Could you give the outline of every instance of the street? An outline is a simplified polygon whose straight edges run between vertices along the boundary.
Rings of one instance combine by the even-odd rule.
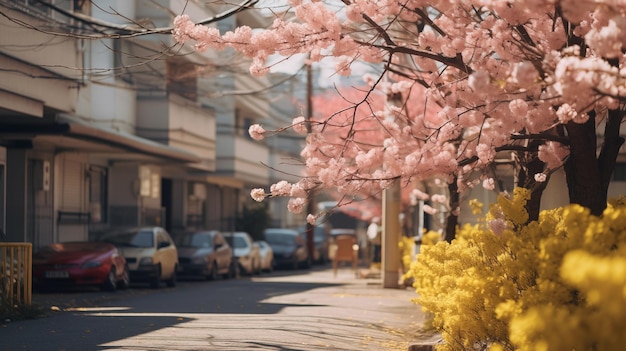
[[[150,289],[142,286],[114,293],[91,291],[35,294],[34,303],[51,309],[49,315],[40,319],[3,323],[0,327],[0,351],[31,350],[246,350],[407,350],[408,343],[414,340],[423,316],[419,308],[409,300],[415,296],[413,289],[383,289],[377,280],[357,279],[349,269],[341,270],[335,278],[330,268],[318,268],[311,270],[284,271],[232,280],[204,281],[183,281],[173,288]]]

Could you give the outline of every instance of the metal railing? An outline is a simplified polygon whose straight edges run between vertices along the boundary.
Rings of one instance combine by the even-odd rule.
[[[0,281],[0,302],[15,305],[32,305],[32,244],[19,242],[0,242]]]

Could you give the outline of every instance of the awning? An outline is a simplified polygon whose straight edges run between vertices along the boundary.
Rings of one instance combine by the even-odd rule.
[[[39,121],[32,123],[0,124],[0,143],[10,147],[13,142],[23,146],[28,139],[34,144],[51,144],[58,148],[87,152],[116,154],[122,159],[134,157],[128,153],[149,156],[170,161],[185,163],[194,163],[202,161],[195,154],[131,134],[111,129],[94,126],[75,118],[67,116],[56,116],[54,121]]]

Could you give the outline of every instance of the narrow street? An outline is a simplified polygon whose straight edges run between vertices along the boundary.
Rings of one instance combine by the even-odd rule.
[[[310,270],[284,271],[232,280],[204,281],[181,281],[176,288],[151,289],[141,286],[113,293],[90,291],[35,294],[34,303],[51,310],[48,316],[34,320],[9,322],[0,325],[0,351],[37,350],[280,350],[407,350],[409,344],[420,336],[416,334],[423,317],[420,309],[409,300],[415,296],[413,289],[383,289],[377,280],[358,278],[347,268],[334,277],[329,267]]]

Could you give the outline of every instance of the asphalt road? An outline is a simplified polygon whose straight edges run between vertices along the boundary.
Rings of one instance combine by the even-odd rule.
[[[48,316],[34,320],[3,322],[0,326],[0,351],[32,350],[53,351],[124,350],[276,350],[283,351],[318,350],[407,350],[409,344],[420,336],[416,333],[423,318],[419,308],[409,300],[415,296],[412,289],[384,289],[375,281],[355,278],[350,270],[344,270],[335,278],[330,269],[317,268],[313,270],[290,271],[232,280],[178,282],[178,287],[155,290],[139,286],[113,293],[90,291],[36,294],[33,299],[34,303],[49,310]]]

